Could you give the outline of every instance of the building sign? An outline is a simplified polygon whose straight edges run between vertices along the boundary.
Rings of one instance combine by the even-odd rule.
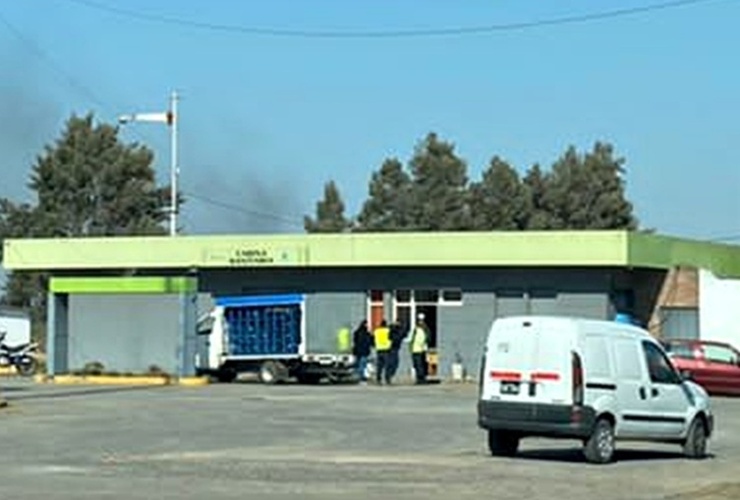
[[[229,264],[237,266],[241,265],[260,264],[275,264],[275,255],[271,252],[263,248],[239,248],[233,251],[229,259]],[[287,254],[283,253],[280,260],[287,260]]]
[[[284,266],[297,265],[303,263],[301,248],[272,248],[257,246],[241,246],[227,249],[210,249],[207,253],[207,261],[209,265],[220,265],[232,267],[273,266]]]

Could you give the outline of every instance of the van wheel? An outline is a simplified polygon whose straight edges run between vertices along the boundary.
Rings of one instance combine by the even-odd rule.
[[[607,420],[602,418],[597,421],[592,434],[586,442],[584,449],[584,454],[588,462],[598,464],[606,464],[613,460],[615,449],[615,443],[614,430],[612,424]]]
[[[707,434],[706,427],[703,421],[700,417],[696,417],[693,421],[690,427],[683,445],[683,452],[686,457],[694,459],[701,459],[706,457],[707,441]]]
[[[488,442],[489,450],[492,456],[501,456],[510,457],[515,455],[518,449],[520,438],[518,435],[509,432],[497,430],[488,430]]]

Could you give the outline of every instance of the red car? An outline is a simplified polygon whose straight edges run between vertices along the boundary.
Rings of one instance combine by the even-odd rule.
[[[662,340],[666,351],[671,358],[676,368],[682,372],[690,374],[691,378],[705,389],[709,394],[722,395],[735,395],[740,396],[740,352],[732,346],[726,343],[711,341],[679,339]]]

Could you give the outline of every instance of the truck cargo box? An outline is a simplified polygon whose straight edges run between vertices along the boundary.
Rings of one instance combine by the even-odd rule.
[[[216,299],[216,305],[224,307],[224,318],[226,322],[226,341],[228,353],[233,356],[298,355],[302,344],[303,300],[302,295],[281,295],[279,296],[233,297],[224,297]]]

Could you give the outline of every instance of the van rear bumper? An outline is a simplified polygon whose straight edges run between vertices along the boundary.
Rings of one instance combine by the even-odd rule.
[[[525,403],[518,403],[494,401],[478,401],[478,423],[481,428],[491,430],[508,430],[531,436],[574,438],[585,438],[591,435],[596,415],[593,407],[583,406]]]

